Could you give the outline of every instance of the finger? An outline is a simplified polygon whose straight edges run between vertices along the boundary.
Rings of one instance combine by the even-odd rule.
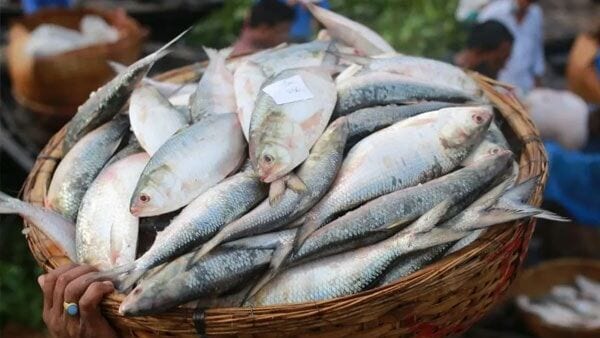
[[[104,320],[99,308],[99,305],[104,296],[114,291],[114,287],[112,283],[108,281],[102,282],[92,282],[79,300],[79,309],[82,323],[87,323],[84,325],[90,325],[95,322]]]
[[[56,282],[54,287],[52,312],[57,315],[62,314],[64,311],[63,307],[64,297],[64,292],[67,285],[74,279],[84,274],[95,270],[94,268],[88,265],[82,265],[76,267],[61,274],[57,277]],[[69,299],[65,301],[71,302],[75,302],[78,300],[71,300]]]
[[[81,275],[70,282],[66,287],[64,293],[64,298],[66,301],[78,303],[80,299],[90,284],[97,280],[93,277],[97,274],[96,270],[85,274]]]
[[[59,275],[68,270],[76,267],[78,265],[72,264],[61,266],[55,269],[50,271],[46,274],[42,275],[38,278],[38,283],[39,283],[43,293],[44,311],[50,311],[53,305],[53,293],[56,280]]]

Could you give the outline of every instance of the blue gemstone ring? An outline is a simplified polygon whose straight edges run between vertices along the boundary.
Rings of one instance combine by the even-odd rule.
[[[79,312],[78,305],[75,303],[70,303],[64,302],[63,305],[63,307],[66,313],[71,316],[77,316]]]

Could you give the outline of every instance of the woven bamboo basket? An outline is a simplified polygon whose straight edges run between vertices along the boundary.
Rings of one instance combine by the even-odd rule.
[[[81,8],[83,9],[46,9],[12,22],[9,32],[9,44],[7,50],[8,67],[12,82],[13,96],[23,106],[39,114],[48,115],[65,122],[76,112],[78,106],[88,98],[91,92],[95,90],[113,77],[114,73],[107,64],[108,60],[129,64],[137,60],[141,53],[143,41],[149,33],[134,20],[121,11],[109,11]],[[50,23],[78,30],[80,20],[87,14],[98,15],[119,31],[119,39],[113,43],[96,44],[83,48],[54,55],[33,58],[25,50],[32,31],[41,24]]]
[[[526,295],[532,298],[540,297],[548,293],[553,286],[574,283],[576,275],[581,275],[600,282],[600,261],[589,259],[565,258],[567,259],[559,259],[543,263],[538,266],[525,270],[517,279],[514,285],[511,287],[510,294],[516,296],[521,294]],[[523,311],[519,309],[520,314],[530,331],[540,338],[591,338],[600,337],[600,329],[567,328],[551,324],[544,321],[536,315]]]
[[[355,337],[406,336],[439,337],[457,334],[465,331],[486,314],[490,307],[505,294],[525,256],[535,223],[532,219],[494,227],[472,245],[391,285],[381,287],[350,296],[326,301],[291,305],[250,308],[228,308],[210,309],[201,314],[195,313],[193,309],[181,307],[160,315],[141,317],[124,317],[118,314],[118,307],[124,296],[116,293],[107,297],[102,304],[102,310],[111,323],[125,336],[195,336],[199,333],[214,336],[234,335],[248,337]],[[534,205],[540,206],[547,173],[547,158],[536,128],[522,105],[512,95],[502,94],[494,89],[495,82],[476,74],[472,74],[490,99],[498,107],[505,122],[505,133],[512,143],[520,165],[519,179],[523,180],[532,176],[542,175],[530,202]],[[63,154],[60,146],[65,132],[64,127],[49,142],[40,155],[24,186],[24,199],[35,204],[42,205],[52,175]],[[27,239],[34,257],[45,270],[52,269],[68,261],[46,237],[26,222]],[[197,67],[190,66],[163,74],[160,79],[181,83],[198,77]]]

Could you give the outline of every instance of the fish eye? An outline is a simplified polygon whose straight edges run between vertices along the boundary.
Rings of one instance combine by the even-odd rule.
[[[482,116],[478,114],[476,114],[473,116],[473,120],[474,119],[476,123],[481,124],[484,120]]]
[[[140,198],[140,201],[145,203],[150,201],[150,196],[149,196],[146,194],[141,194],[139,200]]]
[[[267,163],[268,164],[272,163],[274,159],[271,155],[267,154],[266,154],[264,155],[263,156],[263,161]]]

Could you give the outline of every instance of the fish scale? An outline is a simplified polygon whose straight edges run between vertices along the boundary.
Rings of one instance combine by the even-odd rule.
[[[291,268],[278,275],[257,293],[245,302],[243,306],[262,306],[291,303],[300,303],[325,300],[357,293],[363,290],[374,282],[392,262],[403,254],[414,251],[457,240],[463,237],[465,233],[433,228],[429,233],[405,234],[398,234],[384,241],[349,252],[326,257]]]
[[[65,156],[61,161],[55,171],[50,184],[45,202],[46,206],[62,214],[68,219],[74,222],[85,192],[116,150],[128,127],[128,122],[126,118],[120,117],[107,123],[83,137]]]
[[[220,243],[245,236],[262,233],[273,230],[288,224],[303,214],[319,200],[330,186],[341,164],[344,147],[348,133],[348,126],[346,118],[341,118],[330,125],[317,141],[307,159],[296,172],[297,176],[306,185],[306,192],[297,192],[290,188],[286,189],[277,204],[272,207],[267,199],[246,215],[225,227],[200,249],[197,256],[202,256]]]
[[[209,296],[217,296],[234,289],[255,276],[269,264],[273,249],[222,249],[201,258],[194,262],[192,266],[186,269],[192,253],[183,256],[169,263],[160,271],[148,278],[143,280],[124,300],[119,309],[120,314],[133,315],[140,315],[157,313],[198,298]]]
[[[418,100],[453,102],[460,103],[470,101],[478,101],[474,97],[462,91],[451,88],[413,80],[413,79],[400,75],[381,72],[371,72],[364,74],[355,76],[348,79],[337,84],[338,100],[333,115],[334,117],[346,115],[362,108],[392,104],[400,104]]]
[[[119,289],[127,289],[147,270],[182,254],[207,240],[217,232],[223,226],[235,220],[265,198],[266,194],[266,188],[258,179],[252,171],[243,171],[229,178],[202,194],[181,211],[164,230],[158,233],[155,241],[151,248],[135,261],[133,265],[126,267],[129,273],[120,278],[119,283]]]
[[[468,154],[475,145],[480,142],[491,120],[491,111],[485,107],[457,107],[438,110],[404,120],[377,132],[364,139],[352,148],[346,157],[335,181],[327,194],[310,210],[298,236],[297,244],[301,244],[309,234],[327,222],[336,214],[352,208],[375,197],[430,180],[454,169]]]
[[[488,156],[485,160],[420,185],[400,190],[380,197],[371,201],[324,226],[313,233],[290,259],[290,262],[297,261],[316,255],[325,253],[330,254],[349,249],[348,242],[355,242],[354,247],[363,244],[359,241],[365,237],[377,235],[383,233],[386,228],[392,225],[398,229],[414,220],[446,199],[451,199],[453,203],[445,218],[450,218],[469,203],[470,196],[474,196],[504,170],[511,156],[511,152],[505,151],[497,155]]]

